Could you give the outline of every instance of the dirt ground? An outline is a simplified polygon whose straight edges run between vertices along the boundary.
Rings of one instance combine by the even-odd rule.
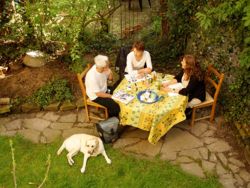
[[[50,62],[45,65],[45,66],[38,68],[32,68],[24,66],[20,70],[7,72],[7,76],[5,79],[1,79],[0,82],[0,97],[8,97],[12,98],[21,97],[25,97],[29,96],[49,81],[54,77],[64,78],[69,81],[70,86],[75,96],[77,96],[81,95],[76,76],[74,73],[69,71],[68,67],[69,66],[64,63],[60,62]]]

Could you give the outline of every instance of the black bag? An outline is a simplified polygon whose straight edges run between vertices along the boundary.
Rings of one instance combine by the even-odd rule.
[[[104,143],[111,143],[115,141],[119,138],[119,132],[118,134],[119,126],[119,119],[115,117],[112,117],[108,119],[97,123],[96,124],[97,131],[100,136],[100,137]]]

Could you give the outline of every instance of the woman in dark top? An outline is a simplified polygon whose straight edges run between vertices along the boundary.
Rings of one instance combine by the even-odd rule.
[[[163,83],[163,90],[167,92],[174,92],[178,93],[182,95],[188,96],[188,103],[186,113],[187,111],[189,112],[192,107],[200,103],[205,100],[205,90],[204,75],[199,65],[196,61],[194,56],[190,55],[185,55],[182,60],[181,64],[182,66],[182,70],[179,74],[175,76],[175,79],[167,83]],[[172,89],[168,86],[176,83],[178,82],[182,83],[183,87],[183,88],[179,90],[177,89]]]

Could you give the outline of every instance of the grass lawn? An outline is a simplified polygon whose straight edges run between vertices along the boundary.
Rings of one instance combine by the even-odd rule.
[[[25,188],[36,187],[42,182],[47,168],[46,162],[49,154],[51,154],[51,166],[49,172],[48,178],[43,187],[53,188],[62,187],[70,188],[72,187],[77,188],[84,187],[88,188],[92,187],[127,188],[162,188],[171,187],[175,188],[179,187],[183,188],[214,187],[221,187],[216,178],[212,177],[208,179],[201,179],[188,174],[184,172],[179,168],[156,158],[153,161],[138,159],[132,156],[125,155],[118,151],[113,149],[109,146],[106,146],[107,155],[112,159],[112,164],[108,165],[105,160],[101,155],[95,158],[90,158],[88,162],[85,174],[81,174],[80,171],[83,157],[80,153],[74,157],[75,163],[71,168],[68,164],[65,151],[59,156],[56,155],[56,151],[60,146],[63,141],[58,141],[52,144],[45,145],[39,144],[33,144],[18,136],[12,138],[15,151],[16,170],[17,182],[17,187]],[[4,187],[5,188],[14,187],[13,181],[13,177],[11,172],[12,166],[11,152],[9,142],[9,138],[4,137],[0,137],[0,188]]]

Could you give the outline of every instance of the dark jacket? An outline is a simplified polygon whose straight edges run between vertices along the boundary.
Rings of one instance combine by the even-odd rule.
[[[196,78],[195,76],[191,76],[190,79],[190,80],[186,88],[181,89],[179,92],[179,94],[184,95],[189,97],[188,101],[190,101],[194,98],[197,98],[204,102],[206,94],[206,93],[204,80],[201,81]],[[175,79],[179,82],[181,82],[183,74],[184,74],[183,69],[179,74],[175,76]]]

